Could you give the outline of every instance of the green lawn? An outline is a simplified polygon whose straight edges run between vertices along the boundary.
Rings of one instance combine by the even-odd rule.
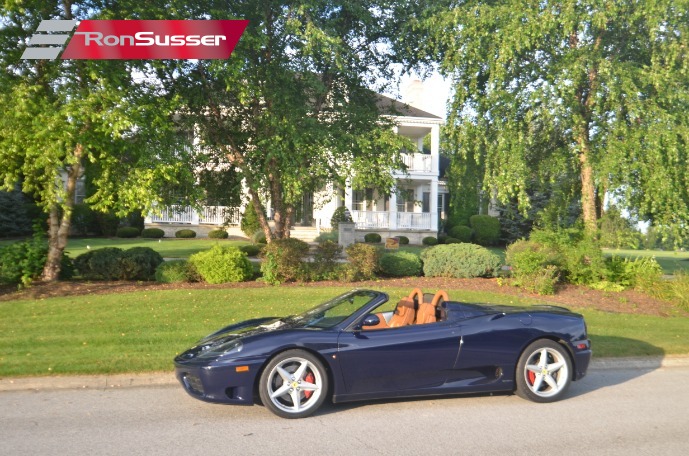
[[[616,255],[622,257],[633,259],[640,257],[655,257],[656,260],[667,274],[673,274],[677,271],[681,271],[689,273],[689,252],[654,250],[626,250],[604,249],[604,253],[608,256]]]
[[[201,337],[224,325],[254,317],[294,314],[349,289],[330,287],[307,287],[271,287],[250,289],[174,290],[118,294],[53,298],[36,301],[12,301],[0,303],[0,376],[26,376],[60,374],[87,374],[171,370],[173,357]],[[689,318],[671,317],[667,318],[608,313],[586,310],[585,314],[593,344],[595,356],[633,356],[689,353]],[[534,299],[521,299],[506,295],[460,290],[448,290],[452,299],[507,304],[531,304],[540,302]],[[388,288],[391,299],[396,300],[409,293],[408,289]]]

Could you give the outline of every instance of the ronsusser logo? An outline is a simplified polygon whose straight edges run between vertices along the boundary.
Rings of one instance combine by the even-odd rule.
[[[35,33],[32,37],[21,59],[56,59],[67,42],[68,44],[60,59],[228,59],[248,24],[247,20],[85,20],[80,22],[72,38],[63,32],[71,32],[77,21],[47,20],[41,22],[36,31],[44,34]],[[61,47],[46,47],[46,45],[58,45]]]

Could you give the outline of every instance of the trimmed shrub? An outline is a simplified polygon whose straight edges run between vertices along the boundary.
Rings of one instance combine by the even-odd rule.
[[[303,278],[302,269],[302,260],[307,255],[309,248],[308,244],[301,240],[295,238],[275,239],[263,249],[262,256],[264,260],[261,265],[261,270],[264,280],[270,284],[277,284],[296,280]]]
[[[79,274],[85,279],[90,280],[114,280],[119,278],[120,272],[120,261],[123,255],[124,251],[121,249],[113,247],[108,247],[90,251],[80,255],[74,260],[74,265]]]
[[[265,245],[247,244],[239,246],[239,249],[250,257],[256,257],[261,252]]]
[[[154,280],[156,268],[163,262],[163,258],[159,253],[152,249],[147,247],[134,247],[124,251],[120,259],[118,278],[124,280]]]
[[[444,233],[440,233],[438,236],[437,240],[439,244],[444,244],[446,240],[449,236],[448,235]]]
[[[310,279],[315,281],[322,280],[330,280],[337,279],[339,263],[337,261],[343,250],[341,246],[335,242],[328,240],[318,243],[314,257],[314,261],[309,264]]]
[[[460,240],[453,237],[449,237],[449,236],[444,239],[444,244],[457,244],[462,243]]]
[[[0,284],[5,284],[20,285],[25,287],[30,285],[32,281],[40,276],[47,260],[48,248],[47,242],[40,233],[36,232],[31,239],[21,242],[12,243],[4,247],[0,248]],[[60,278],[67,278],[61,272]],[[65,257],[63,254],[63,264],[66,262]]]
[[[409,238],[405,236],[397,236],[400,245],[408,245],[409,243]]]
[[[337,243],[339,240],[339,232],[335,231],[330,231],[332,232],[322,232],[315,238],[315,242],[321,243],[327,241],[331,241]]]
[[[401,252],[387,253],[383,254],[380,259],[380,269],[383,275],[397,277],[401,277],[420,276],[422,271],[422,263],[420,257],[410,252],[399,251]]]
[[[240,222],[240,228],[244,234],[245,233],[247,237],[252,237],[256,231],[262,230],[253,204],[254,203],[250,202],[246,206]]]
[[[349,262],[341,271],[343,280],[352,281],[369,280],[374,279],[379,268],[379,250],[374,246],[361,243],[355,243],[345,249]]]
[[[164,230],[157,228],[145,228],[141,233],[141,237],[144,238],[149,238],[156,239],[163,238],[165,234]]]
[[[470,227],[463,225],[456,225],[449,231],[449,235],[453,238],[457,239],[463,243],[471,243],[474,232]]]
[[[364,237],[365,242],[368,243],[380,243],[382,238],[381,238],[380,234],[376,233],[367,233]]]
[[[429,277],[442,277],[461,278],[484,277],[495,276],[501,265],[500,258],[485,248],[474,244],[461,243],[450,245],[440,245],[425,250],[421,253],[424,274]]]
[[[175,237],[178,238],[184,238],[186,239],[191,238],[195,238],[197,233],[193,230],[189,229],[182,229],[175,232]]]
[[[254,232],[252,236],[251,237],[252,242],[255,244],[267,244],[267,241],[265,233],[261,230],[257,230],[259,231]]]
[[[352,222],[351,216],[345,206],[341,206],[336,209],[333,214],[331,218],[330,222],[332,229],[336,231],[339,230],[339,222]]]
[[[429,237],[424,237],[422,240],[422,244],[428,246],[434,246],[438,244],[438,240],[437,238],[432,236],[427,236]]]
[[[186,260],[174,260],[161,263],[156,269],[155,274],[155,281],[162,283],[179,283],[196,281],[198,274],[193,266]]]
[[[117,229],[116,236],[119,238],[134,238],[138,237],[141,233],[141,232],[142,231],[135,227],[121,227]]]
[[[485,246],[496,245],[500,239],[500,223],[499,219],[488,215],[474,215],[470,217],[470,225],[474,232],[474,240],[477,244]]]
[[[208,233],[208,238],[215,239],[227,239],[229,238],[229,234],[224,230],[213,230]]]
[[[233,246],[221,246],[217,245],[210,249],[194,254],[189,257],[189,262],[196,270],[202,279],[211,284],[216,284],[232,282],[241,282],[250,279],[253,275],[253,268],[245,253]]]

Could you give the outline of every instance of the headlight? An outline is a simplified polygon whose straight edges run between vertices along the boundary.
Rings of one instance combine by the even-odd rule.
[[[241,352],[243,347],[243,343],[239,340],[234,340],[227,342],[216,345],[215,346],[211,345],[202,348],[202,352],[199,354],[198,358],[212,358],[233,353],[237,353]]]

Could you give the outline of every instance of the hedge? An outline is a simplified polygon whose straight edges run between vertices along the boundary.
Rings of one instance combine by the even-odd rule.
[[[425,250],[421,253],[424,274],[429,277],[440,277],[461,278],[484,277],[495,276],[501,265],[500,258],[488,250],[475,244],[461,243],[448,245],[439,245]]]

